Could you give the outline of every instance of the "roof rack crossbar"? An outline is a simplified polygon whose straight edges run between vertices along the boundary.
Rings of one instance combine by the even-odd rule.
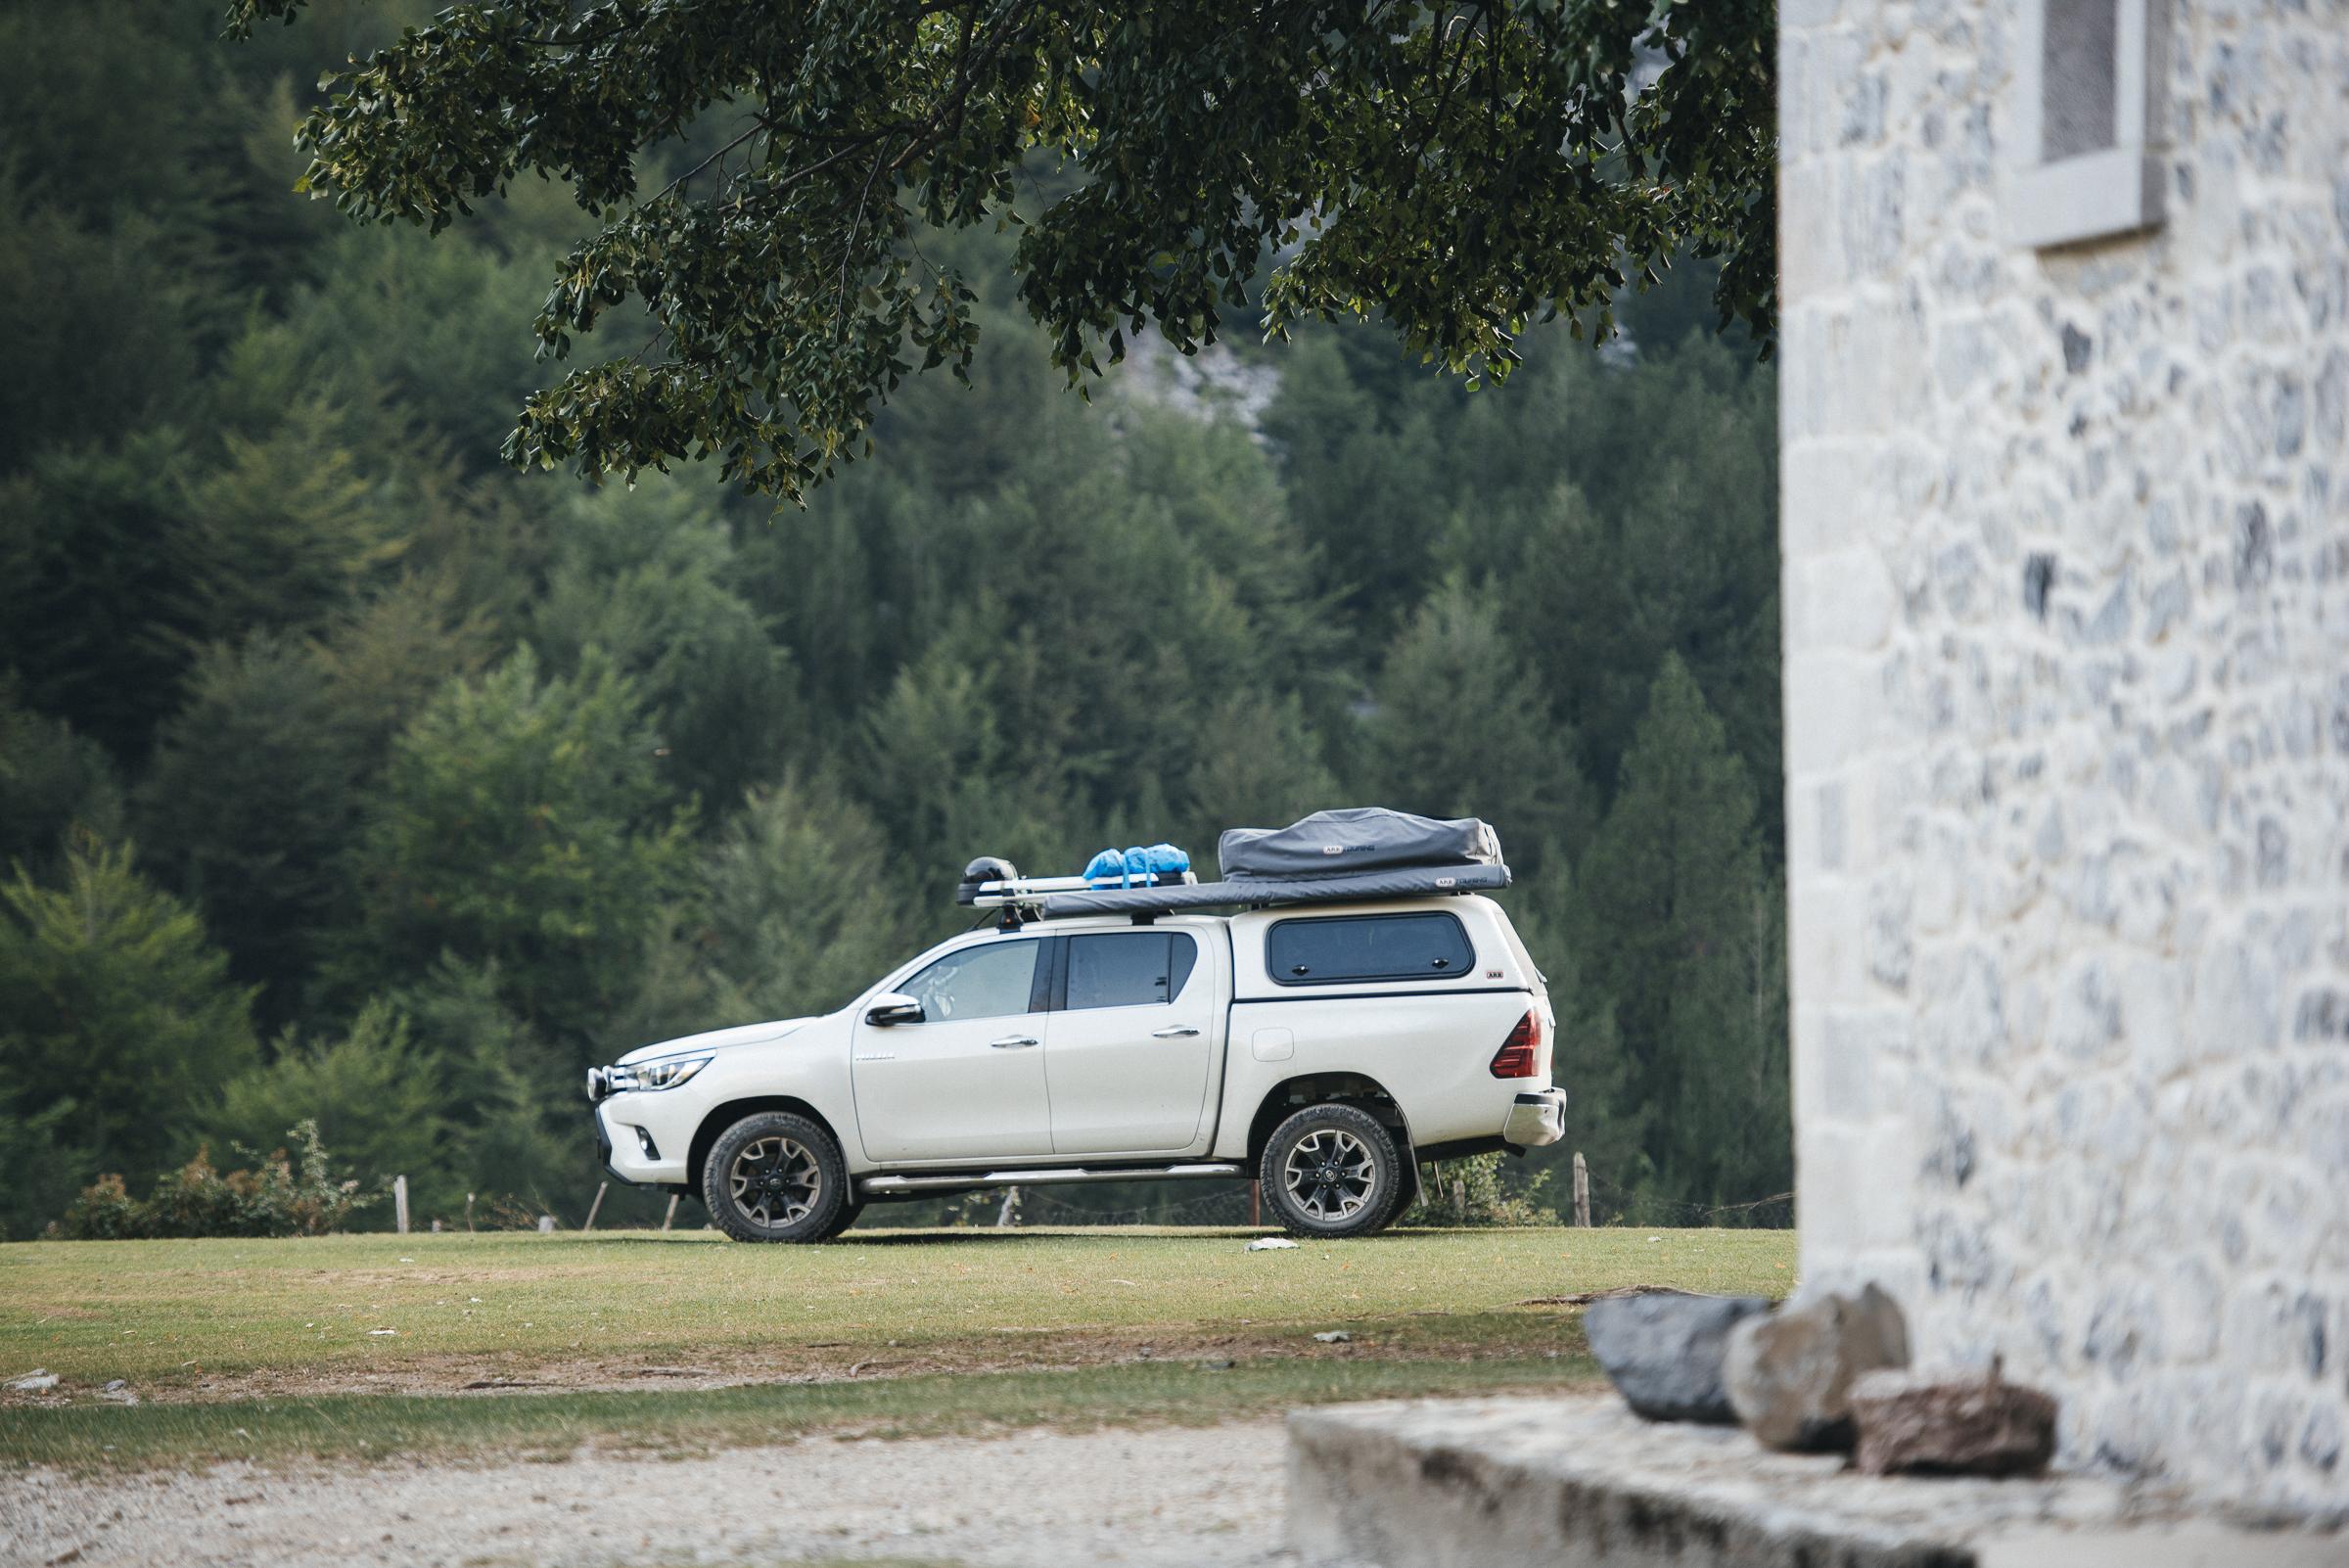
[[[1185,871],[1178,874],[1138,874],[1126,884],[1107,878],[1088,879],[1081,875],[1050,877],[1019,877],[979,883],[968,900],[970,906],[982,908],[1018,907],[1040,910],[1048,897],[1056,894],[1138,890],[1149,888],[1197,885],[1196,873]]]

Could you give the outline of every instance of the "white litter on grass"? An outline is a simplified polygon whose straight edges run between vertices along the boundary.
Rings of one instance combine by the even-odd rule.
[[[38,1392],[55,1388],[60,1380],[59,1375],[48,1372],[46,1368],[38,1368],[10,1382],[9,1389],[18,1392]]]
[[[409,1257],[398,1258],[398,1262],[402,1264],[412,1264],[415,1260]]]
[[[1316,1333],[1313,1337],[1319,1342],[1333,1344],[1351,1343],[1352,1337],[1350,1331],[1342,1329]]]
[[[1280,1237],[1259,1237],[1248,1242],[1244,1250],[1251,1251],[1285,1249],[1295,1249],[1299,1244],[1291,1239]]]
[[[377,1337],[392,1336],[397,1334],[395,1329],[387,1327],[368,1331],[371,1337]]]

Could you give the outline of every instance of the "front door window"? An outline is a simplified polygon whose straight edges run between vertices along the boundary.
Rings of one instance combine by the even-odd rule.
[[[1030,1012],[1036,958],[1041,942],[1027,940],[956,950],[931,962],[905,983],[901,990],[923,1005],[924,1021],[931,1023],[1005,1016]]]

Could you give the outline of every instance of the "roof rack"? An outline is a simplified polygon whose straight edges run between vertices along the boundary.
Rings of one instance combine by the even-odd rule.
[[[1118,914],[1141,916],[1220,905],[1255,907],[1414,899],[1495,891],[1507,887],[1512,877],[1503,863],[1376,869],[1315,878],[1270,879],[1233,878],[1214,882],[1128,889],[1089,889],[1048,893],[1041,902],[1039,914],[1046,919]]]
[[[1319,811],[1282,829],[1230,829],[1221,836],[1221,881],[1202,884],[1189,869],[1188,855],[1169,845],[1102,852],[1082,875],[1025,879],[1009,861],[987,856],[970,863],[957,890],[957,901],[968,906],[1002,909],[1006,929],[1031,919],[1124,914],[1145,922],[1159,913],[1220,905],[1261,906],[1423,898],[1504,889],[1511,881],[1495,830],[1477,818],[1438,820],[1381,808]]]

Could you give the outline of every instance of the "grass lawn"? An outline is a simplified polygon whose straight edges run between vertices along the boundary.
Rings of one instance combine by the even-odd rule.
[[[701,1232],[351,1236],[307,1240],[23,1244],[0,1247],[0,1380],[43,1367],[63,1380],[51,1394],[0,1396],[0,1460],[103,1463],[482,1449],[555,1453],[598,1435],[676,1451],[838,1429],[923,1432],[1048,1422],[1212,1420],[1310,1402],[1548,1385],[1592,1377],[1570,1295],[1642,1284],[1777,1296],[1791,1288],[1795,1237],[1788,1231],[1603,1229],[1427,1230],[1249,1254],[1240,1230],[852,1231],[840,1244],[811,1248],[737,1246]],[[136,1408],[103,1402],[97,1391],[118,1378],[143,1401]],[[1342,1327],[1352,1339],[1328,1344],[1312,1336]]]

